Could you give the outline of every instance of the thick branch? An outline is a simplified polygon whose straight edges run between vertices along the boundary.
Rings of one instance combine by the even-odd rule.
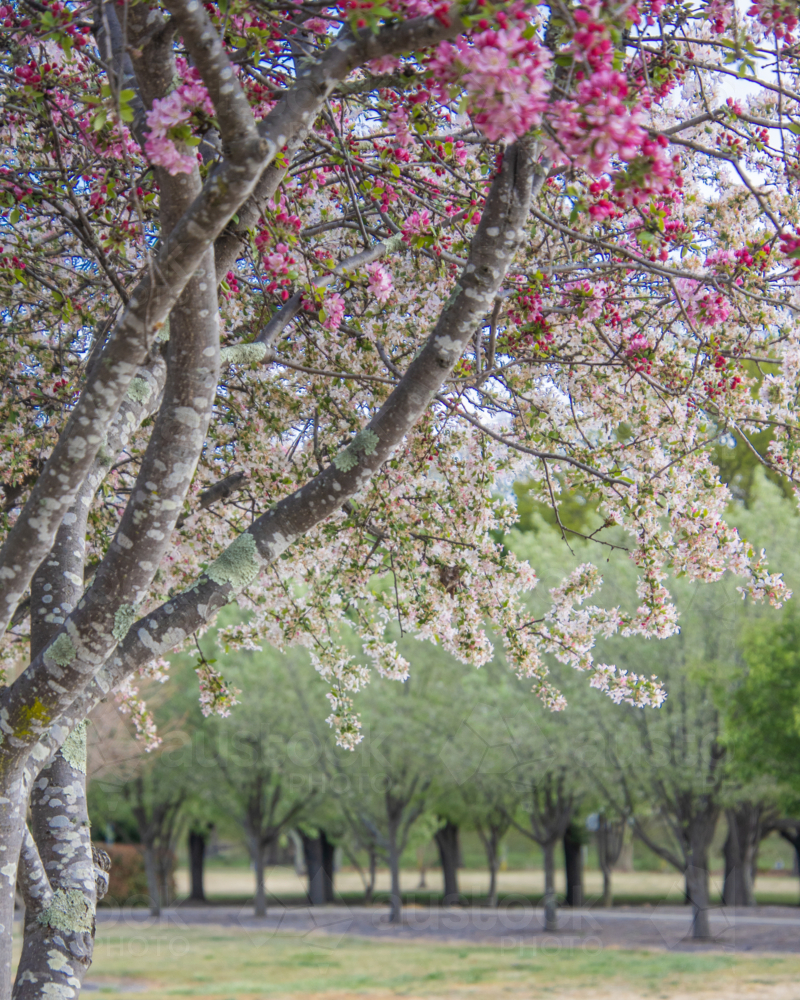
[[[168,651],[206,623],[266,566],[280,555],[293,541],[335,512],[362,490],[423,414],[469,342],[476,325],[490,309],[522,239],[532,191],[539,192],[547,170],[536,166],[534,149],[525,141],[508,149],[502,167],[493,184],[461,278],[427,342],[367,429],[351,444],[346,461],[335,462],[314,479],[265,513],[234,544],[241,558],[223,557],[192,587],[135,623],[116,653],[61,716],[42,741],[52,751],[80,718],[127,676],[154,657]]]
[[[23,841],[19,859],[17,883],[28,911],[35,914],[42,912],[52,900],[53,892],[36,844],[26,824],[23,833]]]

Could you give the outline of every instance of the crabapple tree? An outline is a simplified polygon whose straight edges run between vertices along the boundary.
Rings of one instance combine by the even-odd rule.
[[[746,10],[729,0],[549,0],[231,0],[225,5],[195,0],[2,0],[0,230],[3,528],[0,556],[0,611],[7,676],[0,703],[0,998],[75,997],[91,959],[95,904],[106,874],[93,860],[85,809],[81,724],[98,699],[118,697],[146,739],[157,739],[135,684],[235,599],[252,611],[245,624],[227,628],[229,644],[306,644],[328,689],[331,727],[344,748],[360,738],[355,694],[374,670],[402,681],[409,666],[386,635],[387,621],[478,666],[491,654],[489,622],[510,663],[552,710],[565,704],[546,676],[548,655],[573,665],[615,700],[658,705],[665,695],[656,680],[592,661],[597,635],[668,636],[678,627],[666,577],[712,580],[735,569],[750,593],[780,605],[787,589],[723,516],[728,500],[708,450],[721,435],[771,432],[761,462],[793,479],[800,347],[794,325],[800,264],[798,19],[796,0],[757,0]],[[627,534],[640,582],[627,607],[599,609],[590,602],[601,573],[587,562],[552,590],[550,610],[532,622],[524,601],[537,576],[498,541],[516,516],[502,486],[523,475],[557,511],[560,491],[578,491]],[[234,697],[212,663],[199,660],[197,670],[204,710],[227,712]],[[15,883],[26,900],[23,954],[12,988],[11,932]],[[346,628],[359,634],[363,658],[343,638]]]

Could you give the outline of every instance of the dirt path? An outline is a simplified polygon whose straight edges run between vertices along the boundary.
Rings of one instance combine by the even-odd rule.
[[[244,933],[262,935],[280,931],[302,934],[324,935],[337,940],[346,935],[382,939],[445,941],[495,944],[505,951],[518,950],[523,956],[538,952],[616,948],[800,953],[800,910],[794,907],[762,907],[734,910],[718,907],[711,911],[712,938],[701,943],[691,940],[691,914],[687,907],[666,905],[604,909],[560,910],[558,932],[544,933],[541,909],[524,905],[494,911],[483,908],[406,908],[401,926],[388,924],[388,907],[359,908],[344,906],[285,908],[275,904],[265,919],[254,918],[251,907],[182,907],[165,910],[159,922],[177,929],[183,926],[216,925],[240,928]],[[115,910],[100,908],[97,917],[99,925],[138,928],[155,924],[147,912],[139,909]]]

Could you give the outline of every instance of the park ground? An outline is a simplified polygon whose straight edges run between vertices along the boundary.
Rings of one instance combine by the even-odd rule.
[[[135,995],[145,1000],[187,997],[197,1000],[254,1000],[302,997],[306,1000],[379,1000],[401,996],[410,1000],[445,997],[455,1000],[470,998],[621,1000],[652,997],[673,1000],[739,997],[755,1000],[795,1000],[800,997],[800,955],[731,955],[718,950],[699,953],[672,951],[560,948],[554,942],[542,948],[428,943],[421,941],[379,941],[348,937],[329,939],[324,935],[248,934],[239,929],[205,926],[175,930],[167,927],[127,928],[122,932],[100,928],[93,967],[88,978],[86,996]]]
[[[800,1000],[800,915],[797,878],[764,874],[759,881],[760,907],[734,913],[717,906],[712,912],[712,941],[699,945],[691,941],[689,910],[680,904],[681,880],[669,872],[616,872],[613,881],[624,903],[607,912],[590,904],[600,885],[598,872],[586,871],[587,906],[579,912],[561,908],[557,934],[544,934],[538,899],[542,872],[534,869],[502,872],[500,878],[501,909],[496,914],[475,903],[485,891],[486,872],[468,869],[460,873],[466,906],[446,910],[435,905],[441,874],[435,868],[427,873],[427,891],[418,890],[419,872],[403,871],[403,889],[407,901],[402,928],[389,926],[386,906],[361,907],[358,874],[344,869],[336,875],[340,897],[335,906],[313,909],[303,905],[304,882],[289,868],[272,868],[267,877],[271,908],[265,921],[251,915],[252,875],[248,870],[210,867],[205,880],[210,906],[177,905],[154,921],[142,906],[104,907],[99,911],[95,960],[87,979],[84,997],[190,998],[194,1000],[384,1000],[389,997],[512,1000],[639,1000],[701,1000],[732,997],[753,1000]],[[185,871],[178,870],[179,895],[189,887]],[[379,872],[378,889],[388,889],[388,872]]]

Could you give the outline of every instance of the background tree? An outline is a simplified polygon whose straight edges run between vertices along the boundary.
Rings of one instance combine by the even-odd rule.
[[[624,817],[609,816],[604,810],[597,816],[596,839],[598,862],[603,878],[602,906],[607,907],[613,906],[612,872],[620,857],[624,842],[627,823]]]
[[[166,734],[160,746],[149,753],[128,760],[113,773],[94,778],[90,800],[92,816],[95,827],[125,823],[135,828],[137,839],[142,847],[151,916],[158,916],[164,906],[170,905],[174,899],[173,881],[177,846],[186,828],[186,806],[196,787],[191,738],[183,729]]]
[[[298,824],[321,789],[313,779],[319,751],[315,738],[307,727],[307,703],[298,698],[297,685],[308,686],[310,667],[300,654],[288,657],[268,647],[262,651],[227,655],[217,650],[212,665],[219,664],[230,684],[249,693],[234,707],[235,719],[214,717],[206,719],[198,736],[203,751],[197,755],[206,764],[206,781],[212,784],[218,807],[237,820],[244,835],[255,875],[255,915],[264,916],[267,911],[265,869],[268,855],[281,836]],[[307,858],[310,884],[314,882],[315,874]],[[317,703],[323,697],[312,688],[308,697],[318,694]],[[207,639],[203,641],[204,650],[211,647]],[[314,902],[326,900],[317,898],[315,889]]]

